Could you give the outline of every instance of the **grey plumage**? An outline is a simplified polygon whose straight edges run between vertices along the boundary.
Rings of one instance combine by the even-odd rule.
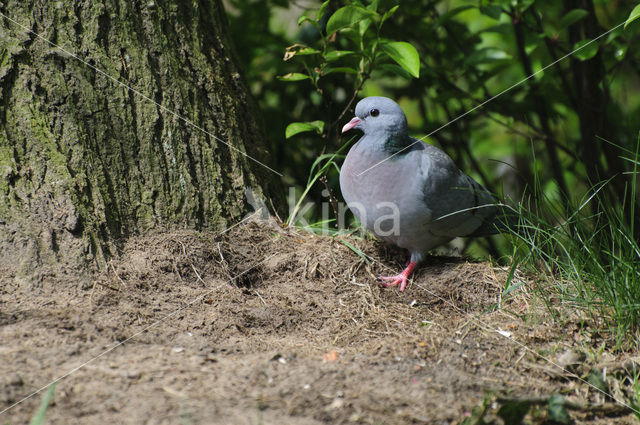
[[[496,201],[484,187],[458,169],[448,155],[439,149],[409,136],[404,112],[393,100],[382,97],[367,97],[356,105],[356,117],[343,127],[343,132],[353,128],[363,131],[364,135],[350,150],[343,164],[340,175],[340,186],[345,200],[363,226],[381,238],[408,250],[411,255],[411,262],[418,264],[428,251],[457,237],[487,235],[497,232],[499,210],[495,206]],[[402,289],[406,283],[406,276],[403,282]]]

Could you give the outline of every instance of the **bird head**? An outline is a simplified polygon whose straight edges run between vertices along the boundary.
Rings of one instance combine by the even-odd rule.
[[[356,116],[347,123],[342,129],[342,133],[355,128],[360,130],[367,134],[381,134],[407,135],[407,121],[404,113],[398,104],[389,98],[383,97],[373,96],[362,99],[356,106],[355,113]]]

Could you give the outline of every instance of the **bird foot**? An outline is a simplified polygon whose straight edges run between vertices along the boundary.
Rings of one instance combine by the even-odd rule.
[[[406,288],[408,278],[401,273],[395,276],[379,276],[379,279],[382,280],[381,285],[385,287],[396,286],[400,284],[399,290],[402,291]]]
[[[395,286],[399,285],[399,291],[403,292],[407,284],[408,278],[415,268],[417,263],[413,262],[410,262],[407,266],[400,274],[393,276],[380,276],[379,279],[385,281],[380,283],[385,287]]]

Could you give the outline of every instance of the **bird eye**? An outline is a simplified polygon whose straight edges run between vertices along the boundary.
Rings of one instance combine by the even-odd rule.
[[[373,109],[370,111],[370,115],[373,117],[377,117],[379,114],[380,113],[378,109]]]

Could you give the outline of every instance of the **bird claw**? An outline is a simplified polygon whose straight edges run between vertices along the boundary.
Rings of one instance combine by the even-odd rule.
[[[400,274],[393,276],[380,276],[379,279],[390,282],[382,282],[382,286],[386,287],[400,285],[399,289],[402,293],[406,287],[408,278],[416,267],[416,262],[410,261],[406,268]]]
[[[399,291],[403,292],[407,284],[407,277],[402,273],[395,276],[379,276],[379,279],[383,281],[381,282],[382,286],[387,287],[400,285]],[[389,282],[383,282],[388,280]]]

